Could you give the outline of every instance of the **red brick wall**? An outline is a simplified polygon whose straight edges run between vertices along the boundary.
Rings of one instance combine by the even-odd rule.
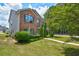
[[[37,17],[34,12],[30,9],[29,10],[25,10],[20,12],[19,14],[20,24],[20,28],[19,26],[20,30],[20,31],[25,30],[23,29],[29,28],[30,25],[30,29],[34,29],[34,32],[38,31],[37,30],[37,21],[36,23]],[[24,15],[32,15],[34,18],[34,22],[32,23],[28,23],[24,21]],[[41,19],[40,22],[41,24]]]

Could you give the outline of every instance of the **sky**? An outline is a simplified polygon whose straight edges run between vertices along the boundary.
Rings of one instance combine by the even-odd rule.
[[[0,25],[4,26],[9,27],[8,19],[9,19],[10,10],[12,9],[17,11],[19,9],[24,9],[31,8],[36,10],[41,16],[42,17],[44,18],[44,16],[43,16],[45,12],[49,9],[49,7],[57,5],[54,3],[0,3]]]

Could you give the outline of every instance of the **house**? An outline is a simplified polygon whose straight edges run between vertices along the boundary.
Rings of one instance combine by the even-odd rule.
[[[0,32],[3,32],[3,28],[0,24]]]
[[[6,32],[7,33],[8,28],[4,26],[1,26],[0,24],[0,32]]]
[[[38,32],[39,26],[40,28],[43,23],[43,18],[38,14],[36,10],[28,8],[29,9],[21,9],[16,11],[12,10],[10,11],[9,24],[9,32],[11,35],[15,35],[16,32],[23,31],[27,31],[31,33],[32,34],[37,34]]]

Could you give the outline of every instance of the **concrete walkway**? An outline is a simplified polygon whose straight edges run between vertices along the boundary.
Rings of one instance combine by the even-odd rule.
[[[68,42],[68,43],[63,41],[57,40],[50,38],[44,38],[44,39],[53,41],[63,44],[68,44],[76,46],[79,46],[79,44],[75,43]]]
[[[54,36],[65,37],[71,37],[68,35],[56,35],[58,34],[54,35]],[[79,36],[74,36],[72,37],[79,38]]]

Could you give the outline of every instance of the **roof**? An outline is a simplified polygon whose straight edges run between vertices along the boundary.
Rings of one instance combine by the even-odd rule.
[[[36,10],[29,8],[27,9],[20,9],[16,11],[12,10],[11,9],[9,20],[10,22],[11,13],[14,12],[17,14],[21,13],[19,12],[30,10],[34,12],[39,18],[43,19]]]
[[[9,20],[10,23],[10,20],[12,12],[16,12],[15,13],[17,12],[15,10],[12,10],[10,11]]]
[[[26,9],[20,9],[15,12],[18,14],[23,11],[29,10],[33,10],[30,8]]]
[[[29,8],[27,9],[20,9],[15,12],[18,14],[23,11],[31,10],[32,11],[38,16],[43,19],[39,14],[40,13],[36,13],[38,12],[34,9]]]

